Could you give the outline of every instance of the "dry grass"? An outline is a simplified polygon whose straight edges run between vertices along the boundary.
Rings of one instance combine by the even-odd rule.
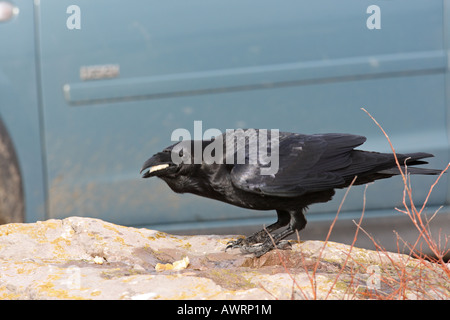
[[[361,227],[365,211],[366,193],[364,192],[362,213],[358,222],[354,221],[356,228],[353,241],[339,270],[324,299],[329,299],[341,280],[345,279],[347,286],[343,299],[377,299],[386,300],[419,299],[423,300],[434,299],[450,300],[450,263],[446,263],[445,258],[450,252],[450,236],[441,232],[437,235],[432,235],[428,225],[437,213],[436,211],[430,218],[426,217],[424,210],[432,192],[444,173],[450,168],[450,162],[431,186],[424,202],[421,206],[417,206],[413,201],[411,184],[407,170],[406,164],[400,164],[390,139],[380,124],[366,110],[362,109],[371,118],[384,134],[392,150],[403,181],[404,188],[402,202],[404,207],[395,209],[408,216],[419,233],[417,240],[413,243],[406,243],[397,233],[397,242],[398,254],[389,253],[368,233]],[[297,282],[295,276],[290,273],[279,251],[278,255],[282,265],[293,281],[292,290],[292,299],[295,291],[304,299],[319,299],[317,281],[318,269],[325,249],[346,197],[356,178],[355,178],[345,194],[316,261],[313,265],[305,263],[305,256],[301,253],[305,272],[308,276],[312,291],[305,292]],[[376,249],[380,264],[376,265],[363,264],[352,258],[352,252],[360,231],[372,241]],[[361,285],[361,271],[369,275],[365,285]],[[423,254],[424,244],[432,253],[433,259]],[[409,251],[409,255],[401,254],[400,247],[405,246]],[[373,283],[368,282],[373,279]]]
[[[391,265],[394,269],[396,277],[392,278],[380,279],[392,289],[388,295],[382,296],[375,294],[369,296],[373,298],[394,299],[406,299],[410,298],[425,299],[441,298],[442,299],[450,299],[448,285],[450,282],[450,264],[446,263],[445,258],[450,252],[449,243],[450,239],[450,235],[440,233],[436,236],[432,236],[429,226],[430,222],[438,212],[438,209],[429,219],[425,214],[424,210],[428,202],[430,195],[442,176],[450,168],[450,162],[446,167],[438,176],[430,188],[423,204],[419,208],[414,202],[412,194],[412,188],[407,169],[406,161],[403,165],[404,170],[398,160],[395,149],[389,137],[383,128],[367,110],[362,109],[375,123],[386,137],[395,158],[396,163],[402,178],[404,188],[402,201],[403,205],[402,209],[396,208],[396,210],[408,216],[419,233],[418,237],[414,243],[409,244],[402,240],[400,235],[397,234],[397,248],[400,253],[400,242],[409,247],[409,259],[399,262],[390,260]],[[423,242],[433,254],[433,258],[423,255]],[[377,242],[366,233],[375,245],[379,252],[386,252]],[[414,258],[415,267],[409,267],[409,262]],[[411,292],[415,292],[415,296],[407,294]],[[360,222],[357,228],[360,229]]]

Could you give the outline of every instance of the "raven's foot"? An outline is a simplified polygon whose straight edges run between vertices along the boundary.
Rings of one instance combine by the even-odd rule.
[[[269,237],[266,231],[262,230],[264,232],[258,232],[246,238],[240,238],[236,240],[228,242],[225,251],[231,248],[237,248],[241,249],[243,247],[247,247],[260,243],[265,242]]]
[[[229,248],[230,249],[238,248],[242,250],[243,247],[247,247],[252,246],[252,245],[257,243],[258,242],[253,242],[251,238],[250,240],[250,237],[246,238],[240,238],[234,241],[230,241],[228,242],[226,247],[225,250],[226,252]]]
[[[282,240],[275,244],[271,238],[267,239],[261,243],[257,242],[253,242],[254,239],[250,239],[251,237],[247,238],[240,238],[234,241],[228,241],[225,251],[231,248],[239,248],[241,252],[247,254],[251,253],[258,257],[259,257],[271,250],[275,248],[275,247],[282,250],[289,249],[291,246],[290,242],[286,240]]]
[[[266,242],[266,241],[270,240],[269,232],[267,229],[263,229],[246,238],[240,238],[234,241],[229,241],[225,250],[232,248],[238,248],[247,247],[255,244],[262,243]]]
[[[290,227],[285,230],[281,232],[276,234],[270,233],[271,226],[268,228],[260,231],[247,238],[240,238],[234,241],[228,241],[225,251],[230,248],[239,248],[242,253],[253,253],[257,257],[259,257],[271,250],[275,248],[282,249],[286,249],[292,245],[287,241],[283,241],[281,240],[293,234],[295,231]]]
[[[235,248],[239,248],[244,245],[244,242],[246,238],[238,238],[237,240],[231,241],[228,242],[226,247],[225,250],[225,251],[229,249]]]
[[[247,254],[251,253],[255,255],[255,257],[260,257],[271,250],[275,248],[275,247],[279,249],[284,250],[291,248],[291,243],[287,240],[282,240],[275,244],[271,239],[269,239],[262,243],[257,244],[253,245],[244,245],[240,247],[240,251]]]

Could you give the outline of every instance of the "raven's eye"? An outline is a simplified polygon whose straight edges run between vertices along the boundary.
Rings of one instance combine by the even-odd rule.
[[[182,148],[179,152],[179,157],[182,158],[183,156],[183,150]]]

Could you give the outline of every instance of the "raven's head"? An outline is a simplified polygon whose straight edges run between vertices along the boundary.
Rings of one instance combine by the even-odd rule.
[[[173,149],[176,144],[166,148],[162,151],[155,154],[147,160],[146,160],[141,169],[142,178],[147,178],[155,176],[160,178],[167,177],[171,177],[175,178],[183,163],[178,163],[178,164],[173,161],[172,153]],[[183,150],[179,150],[179,156],[183,156]]]
[[[212,141],[192,141],[184,140],[166,148],[162,151],[155,154],[144,163],[140,172],[143,178],[147,178],[155,176],[165,181],[173,191],[180,193],[188,192],[197,193],[207,188],[204,184],[207,183],[200,178],[205,174],[206,167],[202,160],[197,160],[194,156],[197,142],[201,144],[197,146],[200,156],[204,148]]]
[[[142,178],[147,178],[155,176],[161,178],[167,182],[176,179],[180,179],[184,176],[191,176],[198,169],[202,166],[202,153],[204,149],[211,141],[198,141],[184,140],[168,147],[162,151],[157,153],[147,160],[143,165],[140,172],[142,174]],[[199,160],[194,157],[194,153],[196,152],[196,143],[199,143],[197,152],[198,152],[200,156]]]

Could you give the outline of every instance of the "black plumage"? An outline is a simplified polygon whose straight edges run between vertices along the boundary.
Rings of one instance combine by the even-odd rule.
[[[306,135],[294,133],[280,132],[278,139],[278,169],[276,173],[263,175],[260,170],[269,167],[267,163],[249,163],[252,151],[249,147],[249,139],[245,139],[245,153],[246,163],[236,162],[238,149],[234,143],[234,162],[230,163],[226,161],[226,133],[222,137],[224,151],[221,160],[216,163],[194,163],[194,143],[201,143],[201,150],[205,151],[214,140],[198,142],[193,141],[176,143],[153,156],[145,162],[141,170],[144,178],[155,176],[165,181],[174,192],[181,193],[191,193],[245,208],[259,210],[276,210],[279,219],[275,223],[249,237],[230,242],[227,248],[236,246],[246,253],[250,252],[260,256],[270,250],[284,238],[304,228],[306,224],[305,211],[310,204],[330,201],[335,193],[334,189],[348,187],[356,176],[355,184],[363,184],[400,174],[393,154],[354,150],[367,140],[363,136],[347,134],[326,134]],[[409,174],[440,174],[439,170],[416,168],[412,166],[428,163],[419,159],[434,157],[427,153],[396,154],[400,164],[407,163]],[[172,156],[173,150],[177,150],[177,155],[190,160],[179,164],[174,163]],[[274,155],[275,148],[269,141],[267,147],[269,154]],[[284,226],[288,228],[278,233],[273,232]],[[260,140],[259,131],[255,130],[256,137]],[[180,143],[191,148],[181,148]],[[267,235],[271,233],[272,239]]]

